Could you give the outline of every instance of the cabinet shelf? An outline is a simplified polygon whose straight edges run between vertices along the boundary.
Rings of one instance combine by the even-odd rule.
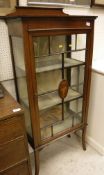
[[[53,107],[51,109],[42,111],[41,113],[40,111],[40,128],[42,129],[48,127],[50,127],[57,124],[61,124],[63,121],[67,120],[69,120],[69,116],[71,121],[71,126],[73,125],[73,121],[71,119],[75,117],[79,118],[80,120],[80,115],[79,115],[73,111],[71,110],[66,110],[65,112],[65,116],[64,120],[62,120],[62,115],[61,117],[62,113],[62,109],[61,106],[57,106]]]
[[[62,68],[62,59],[60,58],[55,57],[57,58],[52,58],[46,57],[48,58],[44,58],[36,61],[36,72],[39,73],[50,71],[60,69]],[[64,61],[64,68],[82,66],[80,65],[85,65],[85,63],[81,61],[74,59],[69,58],[65,58]],[[16,69],[19,71],[19,75],[21,73],[23,75],[24,75],[25,69],[25,67],[21,65],[17,66],[16,65]]]
[[[65,117],[63,121],[62,118],[62,110],[61,106],[57,105],[58,106],[55,106],[47,110],[44,110],[39,113],[40,121],[41,136],[43,140],[47,138],[52,136],[54,134],[58,132],[60,132],[66,129],[66,128],[70,128],[75,126],[76,124],[81,123],[82,117],[81,119],[82,112],[78,112],[78,113],[75,112],[70,109],[65,110],[64,115]],[[31,125],[32,124],[28,125],[28,129],[27,130],[28,134],[32,137]],[[29,109],[26,106],[23,107],[27,108],[26,110],[27,110]]]
[[[51,58],[47,57],[46,59],[46,57],[42,59],[39,60],[39,58],[36,62],[36,72],[39,73],[47,71],[53,71],[51,70],[61,69],[62,67],[62,59],[60,58],[55,57],[57,56],[53,57],[51,55]],[[84,65],[85,63],[81,61],[75,60],[76,59],[65,58],[64,61],[64,68],[72,67],[81,66],[79,65]]]
[[[39,96],[38,101],[39,110],[44,110],[52,107],[53,106],[57,105],[62,103],[62,99],[59,97],[58,92],[59,91],[56,91],[45,95]],[[83,95],[76,91],[70,88],[69,88],[67,96],[64,101],[66,102],[74,100],[82,97]],[[27,99],[28,98],[23,98],[25,99],[21,99],[27,107],[28,106],[29,106]]]
[[[56,91],[42,96],[39,96],[38,101],[39,109],[42,110],[49,108],[58,104],[61,104],[62,102],[62,100],[59,96],[58,91]],[[83,97],[81,96],[83,95],[78,92],[70,88],[69,88],[67,96],[64,100],[65,102],[70,101],[76,99],[80,97]]]
[[[47,138],[52,136],[56,133],[60,132],[66,129],[66,128],[70,128],[74,126],[79,123],[81,123],[81,115],[80,117],[79,113],[75,113],[74,111],[70,110],[70,109],[65,111],[65,117],[63,121],[62,118],[62,111],[61,106],[56,106],[48,110],[46,110],[40,113],[40,123],[41,133],[42,139]]]

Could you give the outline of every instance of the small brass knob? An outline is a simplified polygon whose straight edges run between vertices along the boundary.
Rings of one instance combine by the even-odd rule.
[[[60,43],[59,48],[63,48],[63,44],[62,46]]]

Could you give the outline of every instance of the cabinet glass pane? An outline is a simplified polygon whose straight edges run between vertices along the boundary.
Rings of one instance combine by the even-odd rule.
[[[52,54],[57,53],[61,53],[66,51],[66,37],[64,36],[50,36],[50,53]]]
[[[63,120],[62,120],[59,122],[55,124],[54,123],[53,130],[53,134],[56,134],[65,130],[69,128],[69,129],[77,125],[78,124],[80,124],[82,120],[82,98],[80,99],[75,100],[71,102],[69,102],[64,104],[64,116]]]
[[[85,66],[83,65],[81,66],[80,66],[72,68],[70,74],[71,72],[71,77],[70,84],[73,90],[74,90],[80,93],[81,94],[83,94],[83,90],[84,80],[84,76]]]
[[[68,36],[60,35],[56,36],[49,36],[33,37],[34,53],[35,68],[37,85],[37,90],[35,95],[38,96],[38,105],[40,121],[41,139],[46,139],[53,136],[58,133],[73,127],[82,122],[82,112],[83,92],[84,80],[85,66],[86,44],[86,34],[73,34]],[[62,97],[62,92],[63,94],[65,90],[66,96]],[[38,41],[38,43],[43,43],[43,45],[35,43]],[[66,84],[64,87],[64,81]]]
[[[48,50],[49,52],[48,45],[49,45],[48,41],[48,37],[35,37],[33,44],[34,42],[34,51],[35,57],[40,57],[42,55],[48,55]]]
[[[17,85],[19,96],[19,101],[23,107],[24,109],[25,116],[26,128],[29,135],[32,135],[31,123],[30,118],[30,112],[29,107],[28,96],[27,89],[26,74],[25,70],[24,55],[23,40],[21,37],[12,37],[12,41],[13,51],[14,57],[15,67],[16,73]]]
[[[63,108],[62,109],[62,105],[57,105],[47,110],[44,110],[40,111],[40,120],[41,134],[41,138],[44,139],[54,136],[54,135],[63,131],[67,129],[69,129],[73,127],[82,122],[82,98],[69,102],[65,103]],[[62,112],[64,112],[64,117],[62,117]]]

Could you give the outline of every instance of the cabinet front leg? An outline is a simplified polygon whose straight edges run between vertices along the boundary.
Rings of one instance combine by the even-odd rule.
[[[85,140],[86,136],[86,128],[87,127],[83,128],[82,133],[82,144],[83,150],[86,150],[86,138]]]
[[[35,156],[34,154],[35,158],[35,175],[39,175],[39,163],[40,165],[39,156],[39,151],[35,151]]]

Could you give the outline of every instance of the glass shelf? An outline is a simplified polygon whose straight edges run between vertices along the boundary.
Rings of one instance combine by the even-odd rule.
[[[62,100],[59,96],[58,91],[56,91],[54,92],[40,96],[38,96],[38,102],[39,110],[43,110],[49,108],[58,104],[61,104],[62,102]],[[74,100],[75,99],[82,97],[82,96],[83,95],[78,92],[70,88],[69,88],[67,96],[64,100],[65,102]],[[24,98],[22,99],[21,99],[27,107],[28,106],[29,106],[27,99],[28,98]]]
[[[43,110],[49,108],[53,106],[61,103],[62,101],[62,100],[59,96],[58,91],[57,91],[44,95],[38,97],[38,105],[40,110]],[[70,88],[69,88],[67,96],[64,100],[65,102],[73,100],[77,98],[82,97],[82,95],[76,91]]]
[[[57,56],[52,57],[52,56],[50,57],[46,57],[42,59],[38,60],[40,59],[36,60],[35,64],[36,62],[36,72],[39,73],[47,71],[53,71],[51,70],[61,69],[62,67],[62,59],[57,57]],[[64,61],[64,68],[73,67],[77,66],[84,65],[84,62],[73,59],[67,58],[65,58]]]
[[[36,64],[36,72],[39,73],[49,71],[60,69],[62,68],[62,60],[61,58],[53,57],[55,58],[50,57],[52,58],[47,57],[47,58],[40,59],[40,60],[38,59],[35,64]],[[79,61],[75,59],[65,58],[64,61],[64,68],[73,67],[80,66],[85,64],[83,61]],[[21,65],[17,66],[16,67],[16,68],[20,73],[24,75],[25,69],[25,67]]]

